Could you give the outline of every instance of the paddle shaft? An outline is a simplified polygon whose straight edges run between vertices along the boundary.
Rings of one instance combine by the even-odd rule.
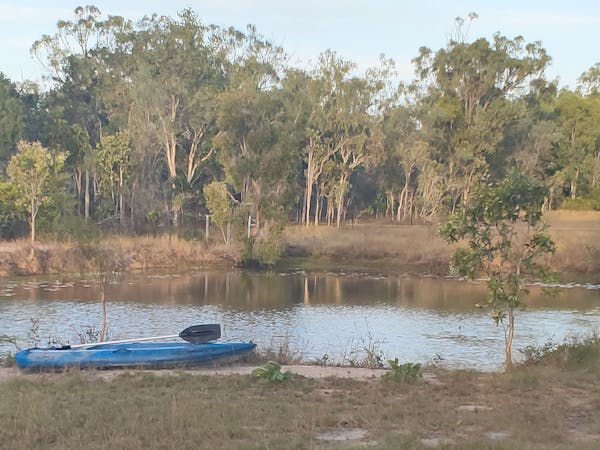
[[[125,343],[134,342],[138,342],[154,340],[162,339],[175,338],[180,337],[177,333],[176,335],[169,335],[150,337],[138,338],[118,340],[101,342],[84,344],[69,345],[70,348],[80,348],[93,346],[104,345]]]
[[[65,348],[79,348],[103,345],[115,344],[146,341],[179,337],[184,340],[193,343],[205,343],[221,338],[221,332],[220,325],[216,324],[202,324],[188,327],[176,335],[168,335],[149,337],[118,340],[86,344],[80,344],[65,346]]]

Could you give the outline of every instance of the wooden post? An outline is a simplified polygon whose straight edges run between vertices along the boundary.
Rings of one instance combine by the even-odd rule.
[[[250,238],[251,228],[251,216],[250,213],[248,217],[247,230],[247,237]]]
[[[107,313],[105,293],[105,287],[107,283],[106,280],[106,276],[103,272],[101,275],[100,282],[101,307],[102,309],[102,318],[100,334],[100,338],[99,338],[101,342],[105,341],[107,328]]]
[[[207,242],[209,239],[209,229],[210,219],[210,215],[206,215],[205,218],[205,238]]]

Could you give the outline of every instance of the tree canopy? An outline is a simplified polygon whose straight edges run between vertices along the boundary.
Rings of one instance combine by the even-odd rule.
[[[382,58],[380,65],[360,74],[354,63],[327,49],[311,67],[293,67],[284,49],[265,38],[252,25],[244,30],[203,23],[197,12],[187,8],[174,17],[150,15],[135,23],[119,16],[104,16],[96,6],[77,7],[73,16],[57,22],[56,34],[43,36],[32,45],[32,54],[44,65],[51,88],[43,92],[28,83],[18,85],[0,76],[0,163],[3,180],[7,181],[6,167],[21,140],[38,143],[52,153],[68,152],[62,171],[70,180],[66,192],[72,199],[73,213],[84,221],[110,225],[117,216],[121,229],[140,233],[162,229],[179,230],[197,226],[198,216],[209,212],[205,187],[217,182],[228,193],[232,208],[230,220],[242,228],[251,215],[256,235],[282,221],[342,226],[345,220],[364,215],[375,215],[402,223],[435,222],[449,214],[467,210],[480,185],[498,182],[515,166],[545,187],[543,210],[562,207],[600,209],[600,134],[597,126],[600,110],[598,63],[583,74],[574,90],[560,89],[543,74],[551,60],[540,42],[527,42],[520,36],[467,39],[463,18],[443,49],[415,48],[415,77],[411,83],[397,83],[393,61]],[[5,215],[3,231],[22,228],[24,216]]]

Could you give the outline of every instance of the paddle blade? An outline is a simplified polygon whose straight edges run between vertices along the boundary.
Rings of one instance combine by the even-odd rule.
[[[183,330],[178,336],[182,339],[192,343],[204,343],[219,339],[221,336],[221,328],[219,324],[203,324],[191,326]]]

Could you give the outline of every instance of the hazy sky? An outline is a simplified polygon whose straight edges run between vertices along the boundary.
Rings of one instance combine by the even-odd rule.
[[[14,81],[25,79],[40,80],[42,68],[30,57],[29,47],[44,34],[54,34],[59,19],[73,20],[72,11],[79,5],[94,4],[106,15],[119,15],[135,20],[152,13],[174,16],[177,12],[187,7],[194,9],[203,22],[245,29],[247,24],[254,24],[262,35],[285,48],[295,66],[316,60],[319,53],[329,48],[363,68],[376,65],[381,53],[395,60],[405,81],[413,78],[411,59],[417,55],[419,47],[426,46],[435,51],[445,46],[449,35],[454,31],[454,18],[474,11],[480,16],[470,26],[469,39],[483,37],[490,39],[496,31],[510,38],[521,35],[529,42],[540,40],[553,60],[547,74],[550,79],[559,78],[561,86],[574,86],[578,76],[600,60],[600,0],[506,0],[502,1],[470,0],[261,0],[103,0],[84,2],[65,0],[0,0],[0,71]]]

